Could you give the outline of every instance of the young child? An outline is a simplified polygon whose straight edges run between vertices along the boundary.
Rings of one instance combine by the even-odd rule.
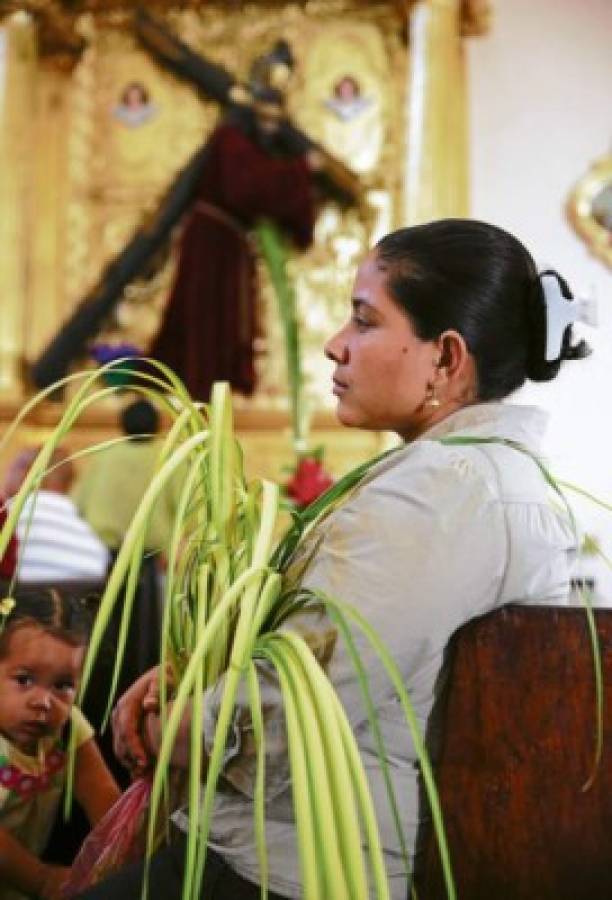
[[[56,815],[66,776],[66,752],[70,719],[76,735],[74,794],[93,826],[119,798],[119,791],[98,750],[91,727],[73,704],[83,663],[87,636],[87,611],[83,603],[63,598],[55,591],[20,592],[15,598],[0,601],[0,778],[0,900],[15,900],[32,897],[54,900],[61,897],[61,888],[71,869],[44,863],[40,860]]]

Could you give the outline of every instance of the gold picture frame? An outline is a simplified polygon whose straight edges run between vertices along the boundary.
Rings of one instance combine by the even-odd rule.
[[[593,163],[586,174],[576,184],[568,200],[567,211],[569,219],[578,233],[586,243],[590,250],[610,267],[612,267],[612,153]]]

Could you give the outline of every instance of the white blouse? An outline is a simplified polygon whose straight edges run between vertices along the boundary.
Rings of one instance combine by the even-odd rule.
[[[497,437],[520,442],[536,453],[546,417],[538,409],[488,402],[455,412],[417,440],[402,447],[374,467],[352,495],[308,536],[287,573],[289,580],[315,548],[301,581],[303,587],[320,590],[356,606],[380,635],[400,668],[422,729],[431,728],[430,715],[440,685],[444,651],[453,632],[468,620],[509,602],[556,604],[566,602],[569,589],[569,568],[576,550],[576,537],[567,516],[551,500],[550,491],[536,463],[525,453],[499,443],[450,446],[439,441],[453,436]],[[394,900],[406,900],[408,881],[356,673],[340,639],[334,644],[333,626],[323,611],[315,609],[292,617],[284,625],[334,649],[326,667],[349,716],[371,784]],[[262,700],[266,710],[267,748],[267,844],[271,890],[292,899],[302,896],[282,712],[273,679],[262,680]],[[244,707],[235,717],[235,746],[229,751],[217,801],[211,843],[241,875],[258,884],[259,876],[253,833],[252,792],[256,767]],[[402,710],[380,662],[359,632],[353,634],[362,657],[379,720],[408,845],[414,849],[419,822],[424,814],[419,798],[419,771]],[[215,687],[207,697],[204,729],[209,750],[221,691]]]

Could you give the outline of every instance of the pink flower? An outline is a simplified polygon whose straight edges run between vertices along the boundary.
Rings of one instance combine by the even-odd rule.
[[[65,766],[65,754],[60,750],[55,750],[47,757],[45,770],[39,775],[34,775],[23,771],[13,765],[6,763],[0,766],[0,786],[13,791],[20,796],[25,797],[47,790],[52,782],[52,776]]]
[[[286,487],[287,494],[299,508],[304,508],[314,501],[334,483],[332,478],[325,471],[320,460],[314,457],[309,456],[300,459],[293,476]]]

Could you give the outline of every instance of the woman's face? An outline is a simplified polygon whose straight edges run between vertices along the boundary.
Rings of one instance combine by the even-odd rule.
[[[388,293],[386,285],[387,273],[384,263],[378,260],[376,251],[371,251],[358,269],[352,296],[352,316],[340,331],[327,342],[325,349],[326,355],[336,363],[333,379],[333,392],[338,397],[337,416],[344,425],[375,430],[392,430],[407,438],[413,436],[428,426],[430,413],[424,403],[434,379],[441,353],[435,341],[422,341],[417,337],[409,319]]]

